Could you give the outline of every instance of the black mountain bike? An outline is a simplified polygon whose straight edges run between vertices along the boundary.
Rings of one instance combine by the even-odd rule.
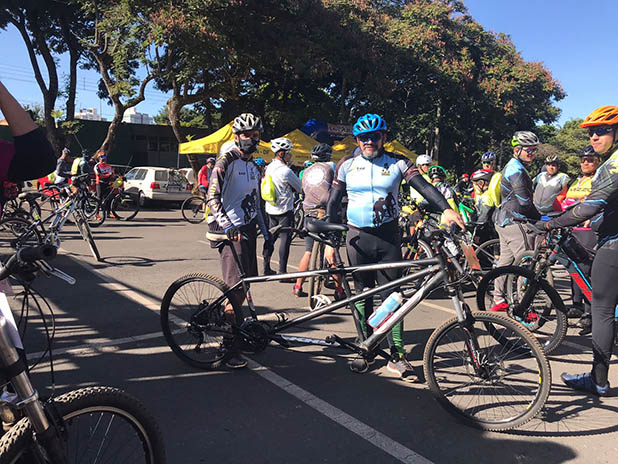
[[[239,283],[230,288],[218,277],[199,273],[190,274],[177,279],[167,290],[162,301],[160,314],[163,333],[173,352],[189,365],[206,369],[218,368],[237,351],[256,353],[264,351],[272,340],[285,348],[294,343],[334,345],[357,355],[351,366],[356,373],[367,370],[368,361],[380,356],[388,359],[389,355],[379,347],[393,327],[435,290],[444,289],[450,297],[457,315],[441,324],[430,336],[424,352],[423,361],[425,377],[435,398],[447,410],[466,423],[485,430],[508,430],[530,421],[542,408],[550,392],[551,376],[549,363],[538,341],[521,325],[506,316],[484,312],[472,312],[465,302],[461,288],[466,272],[454,256],[461,252],[454,238],[445,230],[432,231],[427,238],[436,256],[424,260],[343,267],[338,249],[341,244],[341,233],[347,226],[317,221],[307,221],[307,229],[297,231],[335,248],[336,268],[268,276],[242,277]],[[248,285],[327,274],[341,274],[347,299],[331,303],[291,320],[282,313],[257,315]],[[323,340],[285,335],[285,331],[347,306],[351,311],[357,332],[357,340],[349,340],[332,333]],[[353,303],[385,291],[399,289],[405,302],[370,335],[366,335],[357,318]],[[405,269],[415,266],[421,270],[353,296],[345,278],[350,273],[397,268]],[[227,303],[235,304],[230,294],[241,289],[247,297],[249,316],[245,317],[242,307],[234,307],[235,317],[232,321],[223,312]],[[419,289],[406,288],[405,284],[419,279],[425,280]],[[225,235],[207,235],[210,240],[226,241]],[[237,264],[242,272],[238,256],[234,254]]]

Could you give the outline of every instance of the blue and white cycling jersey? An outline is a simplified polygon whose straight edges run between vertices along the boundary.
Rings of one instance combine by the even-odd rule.
[[[410,160],[400,155],[384,151],[382,155],[371,160],[366,159],[358,151],[339,162],[333,185],[340,189],[344,185],[348,198],[347,219],[349,224],[358,227],[376,227],[396,219],[398,215],[398,195],[400,184],[407,172],[411,169],[412,175],[418,175],[418,173]]]

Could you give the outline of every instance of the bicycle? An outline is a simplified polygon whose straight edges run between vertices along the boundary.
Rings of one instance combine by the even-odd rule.
[[[80,187],[77,194],[72,194],[68,187],[64,187],[64,194],[66,198],[61,206],[45,219],[38,217],[35,221],[31,222],[17,217],[0,220],[0,254],[7,254],[7,250],[17,249],[24,246],[32,246],[44,244],[49,244],[59,247],[61,242],[59,233],[71,215],[82,237],[86,241],[93,256],[98,261],[102,260],[86,218],[92,211],[85,210],[88,204],[84,202],[84,197],[79,195]],[[45,224],[50,222],[49,230],[45,230]],[[80,176],[75,181],[79,185]]]
[[[207,206],[207,201],[204,195],[193,195],[184,201],[181,206],[181,210],[183,218],[190,223],[194,224],[198,224],[204,221],[206,216]]]
[[[547,353],[554,351],[565,338],[568,327],[567,311],[563,301],[551,282],[544,277],[551,274],[550,267],[557,263],[562,264],[580,288],[585,298],[590,302],[592,296],[589,276],[586,276],[578,265],[583,258],[572,251],[574,239],[567,229],[558,229],[548,234],[547,247],[537,246],[535,251],[527,252],[528,257],[523,261],[531,263],[529,267],[515,266],[498,267],[486,274],[479,284],[476,299],[479,310],[485,310],[493,305],[493,295],[496,278],[506,277],[506,299],[509,306],[507,314],[526,326],[539,340]]]
[[[97,214],[89,220],[90,226],[97,227],[102,225],[110,213],[119,220],[128,221],[132,220],[138,213],[140,209],[139,200],[139,193],[133,193],[123,190],[124,181],[122,177],[117,177],[111,184],[111,188],[105,197],[101,199],[97,198],[98,206]]]
[[[16,324],[10,310],[0,316],[0,357],[3,391],[0,397],[0,413],[4,427],[11,427],[0,439],[0,464],[30,463],[83,464],[103,462],[117,462],[121,459],[130,459],[133,463],[164,464],[166,460],[162,436],[156,421],[141,402],[124,391],[115,388],[98,386],[79,389],[42,401],[29,378],[29,368],[23,348],[24,332],[20,333],[18,326],[25,327],[28,314],[28,302],[34,300],[40,316],[45,320],[42,308],[51,306],[31,286],[37,274],[53,275],[71,283],[76,282],[73,278],[52,267],[46,262],[56,256],[56,247],[46,245],[41,247],[23,248],[18,251],[0,268],[0,280],[13,276],[23,287],[22,296],[21,319]],[[52,345],[54,324],[50,335],[49,326],[44,323],[53,387],[54,379]]]
[[[262,352],[272,340],[285,348],[294,343],[307,343],[319,345],[336,345],[358,355],[351,365],[357,373],[367,370],[368,362],[378,355],[387,359],[389,355],[378,347],[393,327],[435,290],[443,287],[450,297],[457,315],[441,324],[429,337],[423,356],[424,373],[430,389],[439,403],[449,412],[467,424],[486,430],[508,430],[528,422],[541,410],[549,394],[551,383],[551,373],[548,360],[540,344],[522,325],[503,315],[471,311],[464,300],[460,284],[465,278],[466,271],[457,262],[458,248],[448,231],[438,230],[428,234],[435,256],[424,260],[353,266],[343,266],[338,250],[345,225],[308,220],[305,234],[335,249],[335,268],[268,276],[246,277],[235,252],[235,258],[241,273],[241,280],[230,289],[219,277],[198,273],[190,274],[177,279],[167,290],[162,301],[160,314],[163,333],[169,346],[178,357],[190,365],[205,369],[216,369],[239,350],[252,353]],[[310,276],[339,274],[344,282],[347,275],[358,272],[407,267],[416,266],[423,269],[352,296],[348,285],[344,285],[346,299],[326,304],[313,311],[290,320],[282,312],[258,317],[248,285]],[[401,289],[405,302],[369,336],[358,323],[354,303],[384,291],[398,288],[417,279],[427,279],[419,289]],[[345,340],[334,333],[323,340],[283,335],[284,331],[346,306],[350,308],[354,319],[358,341]],[[250,315],[246,319],[230,294],[241,289],[246,296]],[[227,319],[223,308],[229,301],[234,307],[234,320]],[[229,243],[223,234],[207,234],[208,239]]]

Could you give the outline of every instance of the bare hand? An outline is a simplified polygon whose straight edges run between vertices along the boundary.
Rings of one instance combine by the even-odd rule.
[[[465,230],[466,228],[465,224],[461,216],[456,212],[450,208],[443,211],[443,218],[447,225],[451,226],[451,222],[456,224],[462,229],[460,230]]]

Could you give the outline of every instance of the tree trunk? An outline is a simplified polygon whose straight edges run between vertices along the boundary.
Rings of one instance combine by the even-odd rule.
[[[180,95],[178,95],[176,89],[171,98],[167,102],[166,104],[168,112],[168,117],[173,131],[179,144],[187,141],[181,130],[180,121],[180,112],[183,106]],[[194,172],[196,180],[201,167],[199,161],[199,156],[196,154],[188,154],[187,157],[190,165]]]
[[[115,105],[116,109],[114,117],[111,122],[107,132],[106,137],[101,145],[100,149],[108,153],[113,149],[118,128],[122,122],[123,115],[126,109],[123,105]]]
[[[348,93],[348,83],[347,78],[343,77],[342,81],[341,96],[340,108],[339,113],[339,124],[347,124],[349,120],[349,109],[346,105],[346,101]]]
[[[65,121],[71,121],[75,119],[75,101],[76,97],[77,75],[77,66],[79,59],[80,53],[70,48],[69,50],[70,54],[70,69],[68,91],[68,95],[66,103],[66,112]]]
[[[440,127],[441,111],[441,104],[438,105],[436,112],[436,125],[435,123],[433,142],[431,150],[431,156],[433,161],[439,164],[439,158],[440,136],[440,130],[439,125]]]

